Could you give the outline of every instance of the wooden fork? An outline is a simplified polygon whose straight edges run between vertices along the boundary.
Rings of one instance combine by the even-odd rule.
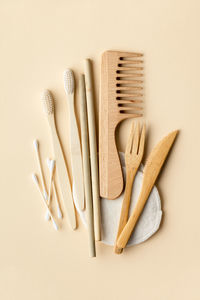
[[[115,253],[118,254],[122,253],[123,249],[124,248],[118,248],[116,243],[118,238],[127,222],[128,218],[129,209],[133,183],[134,179],[141,162],[143,155],[144,151],[145,135],[146,128],[144,123],[142,126],[141,135],[140,132],[140,126],[139,122],[137,122],[133,121],[131,131],[126,148],[125,154],[126,176],[126,181],[125,192],[121,210],[120,220],[119,222],[118,231],[114,248]]]

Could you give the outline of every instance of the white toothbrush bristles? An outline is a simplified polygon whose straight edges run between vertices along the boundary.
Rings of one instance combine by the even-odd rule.
[[[50,172],[50,179],[49,190],[48,195],[48,199],[47,203],[49,207],[50,206],[51,196],[52,187],[53,177],[55,164],[55,160],[51,160],[49,168]],[[50,217],[48,211],[47,212],[45,217],[47,221],[48,219],[49,221]]]
[[[42,198],[43,202],[45,205],[51,218],[53,225],[56,231],[57,229],[58,231],[58,225],[57,225],[53,216],[50,209],[49,208],[47,204],[46,199],[45,199],[40,187],[38,179],[36,174],[32,174],[32,178],[40,193]]]
[[[33,142],[34,147],[36,154],[39,170],[41,178],[41,180],[43,191],[44,196],[46,200],[48,199],[48,195],[46,189],[44,177],[41,161],[40,157],[39,148],[39,143],[37,139],[36,138]]]
[[[49,115],[53,114],[54,112],[54,100],[52,95],[50,91],[48,90],[44,90],[41,96],[41,99],[43,103],[43,107],[46,114]]]
[[[74,93],[74,88],[75,84],[73,71],[70,69],[66,69],[64,72],[64,87],[66,94],[70,94]]]
[[[62,213],[58,199],[58,197],[55,185],[54,178],[52,180],[53,192],[55,197],[57,210],[57,215],[59,219],[62,219],[63,216]],[[49,170],[51,167],[51,161],[48,157],[47,159],[47,163]]]

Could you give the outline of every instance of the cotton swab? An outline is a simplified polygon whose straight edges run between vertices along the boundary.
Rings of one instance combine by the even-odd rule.
[[[49,208],[50,205],[51,196],[52,186],[53,176],[55,164],[55,160],[51,160],[49,168],[50,172],[50,182],[49,187],[48,198],[47,202]],[[48,211],[47,212],[45,217],[47,221],[48,219],[49,221],[50,217]]]
[[[58,199],[58,197],[54,181],[54,177],[52,182],[53,188],[53,190],[56,202],[57,210],[57,214],[59,219],[62,219],[63,216],[62,215],[61,208],[60,210],[60,205]],[[50,167],[51,161],[48,157],[46,161],[47,161],[48,168],[50,169]]]
[[[43,193],[46,201],[48,199],[48,195],[46,189],[45,183],[44,176],[43,172],[42,167],[39,151],[39,143],[37,139],[36,138],[33,142],[33,143],[35,150],[37,158],[39,169],[40,174],[41,176],[41,180],[43,191]]]
[[[43,194],[39,184],[39,182],[36,174],[32,174],[32,178],[40,193],[42,197],[42,199],[47,209],[53,223],[53,225],[56,231],[57,229],[58,231],[58,226],[55,221],[53,216],[48,206]]]

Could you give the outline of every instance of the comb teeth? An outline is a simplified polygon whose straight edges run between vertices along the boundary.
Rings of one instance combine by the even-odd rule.
[[[143,61],[141,58],[143,55],[139,53],[133,53],[129,54],[125,53],[124,56],[120,56],[117,63],[116,72],[116,99],[119,113],[122,114],[122,118],[129,117],[138,117],[142,116],[142,106],[138,106],[143,102],[142,96],[143,98],[143,81],[142,79],[143,75],[142,70],[143,72]]]

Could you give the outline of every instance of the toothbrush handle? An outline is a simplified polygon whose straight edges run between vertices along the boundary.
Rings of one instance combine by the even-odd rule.
[[[72,195],[71,187],[68,173],[64,157],[60,142],[58,136],[55,124],[54,116],[53,115],[49,115],[49,122],[52,132],[52,137],[54,149],[54,152],[56,160],[57,172],[58,174],[60,187],[63,199],[65,204],[68,217],[69,224],[70,224],[73,230],[76,228],[76,219],[75,212]]]
[[[71,157],[72,167],[73,183],[74,183],[77,196],[77,202],[79,206],[79,207],[82,211],[84,208],[84,188],[83,179],[82,160],[80,142],[80,141],[77,124],[74,107],[74,95],[73,94],[69,95],[68,95],[70,115],[70,143]]]

